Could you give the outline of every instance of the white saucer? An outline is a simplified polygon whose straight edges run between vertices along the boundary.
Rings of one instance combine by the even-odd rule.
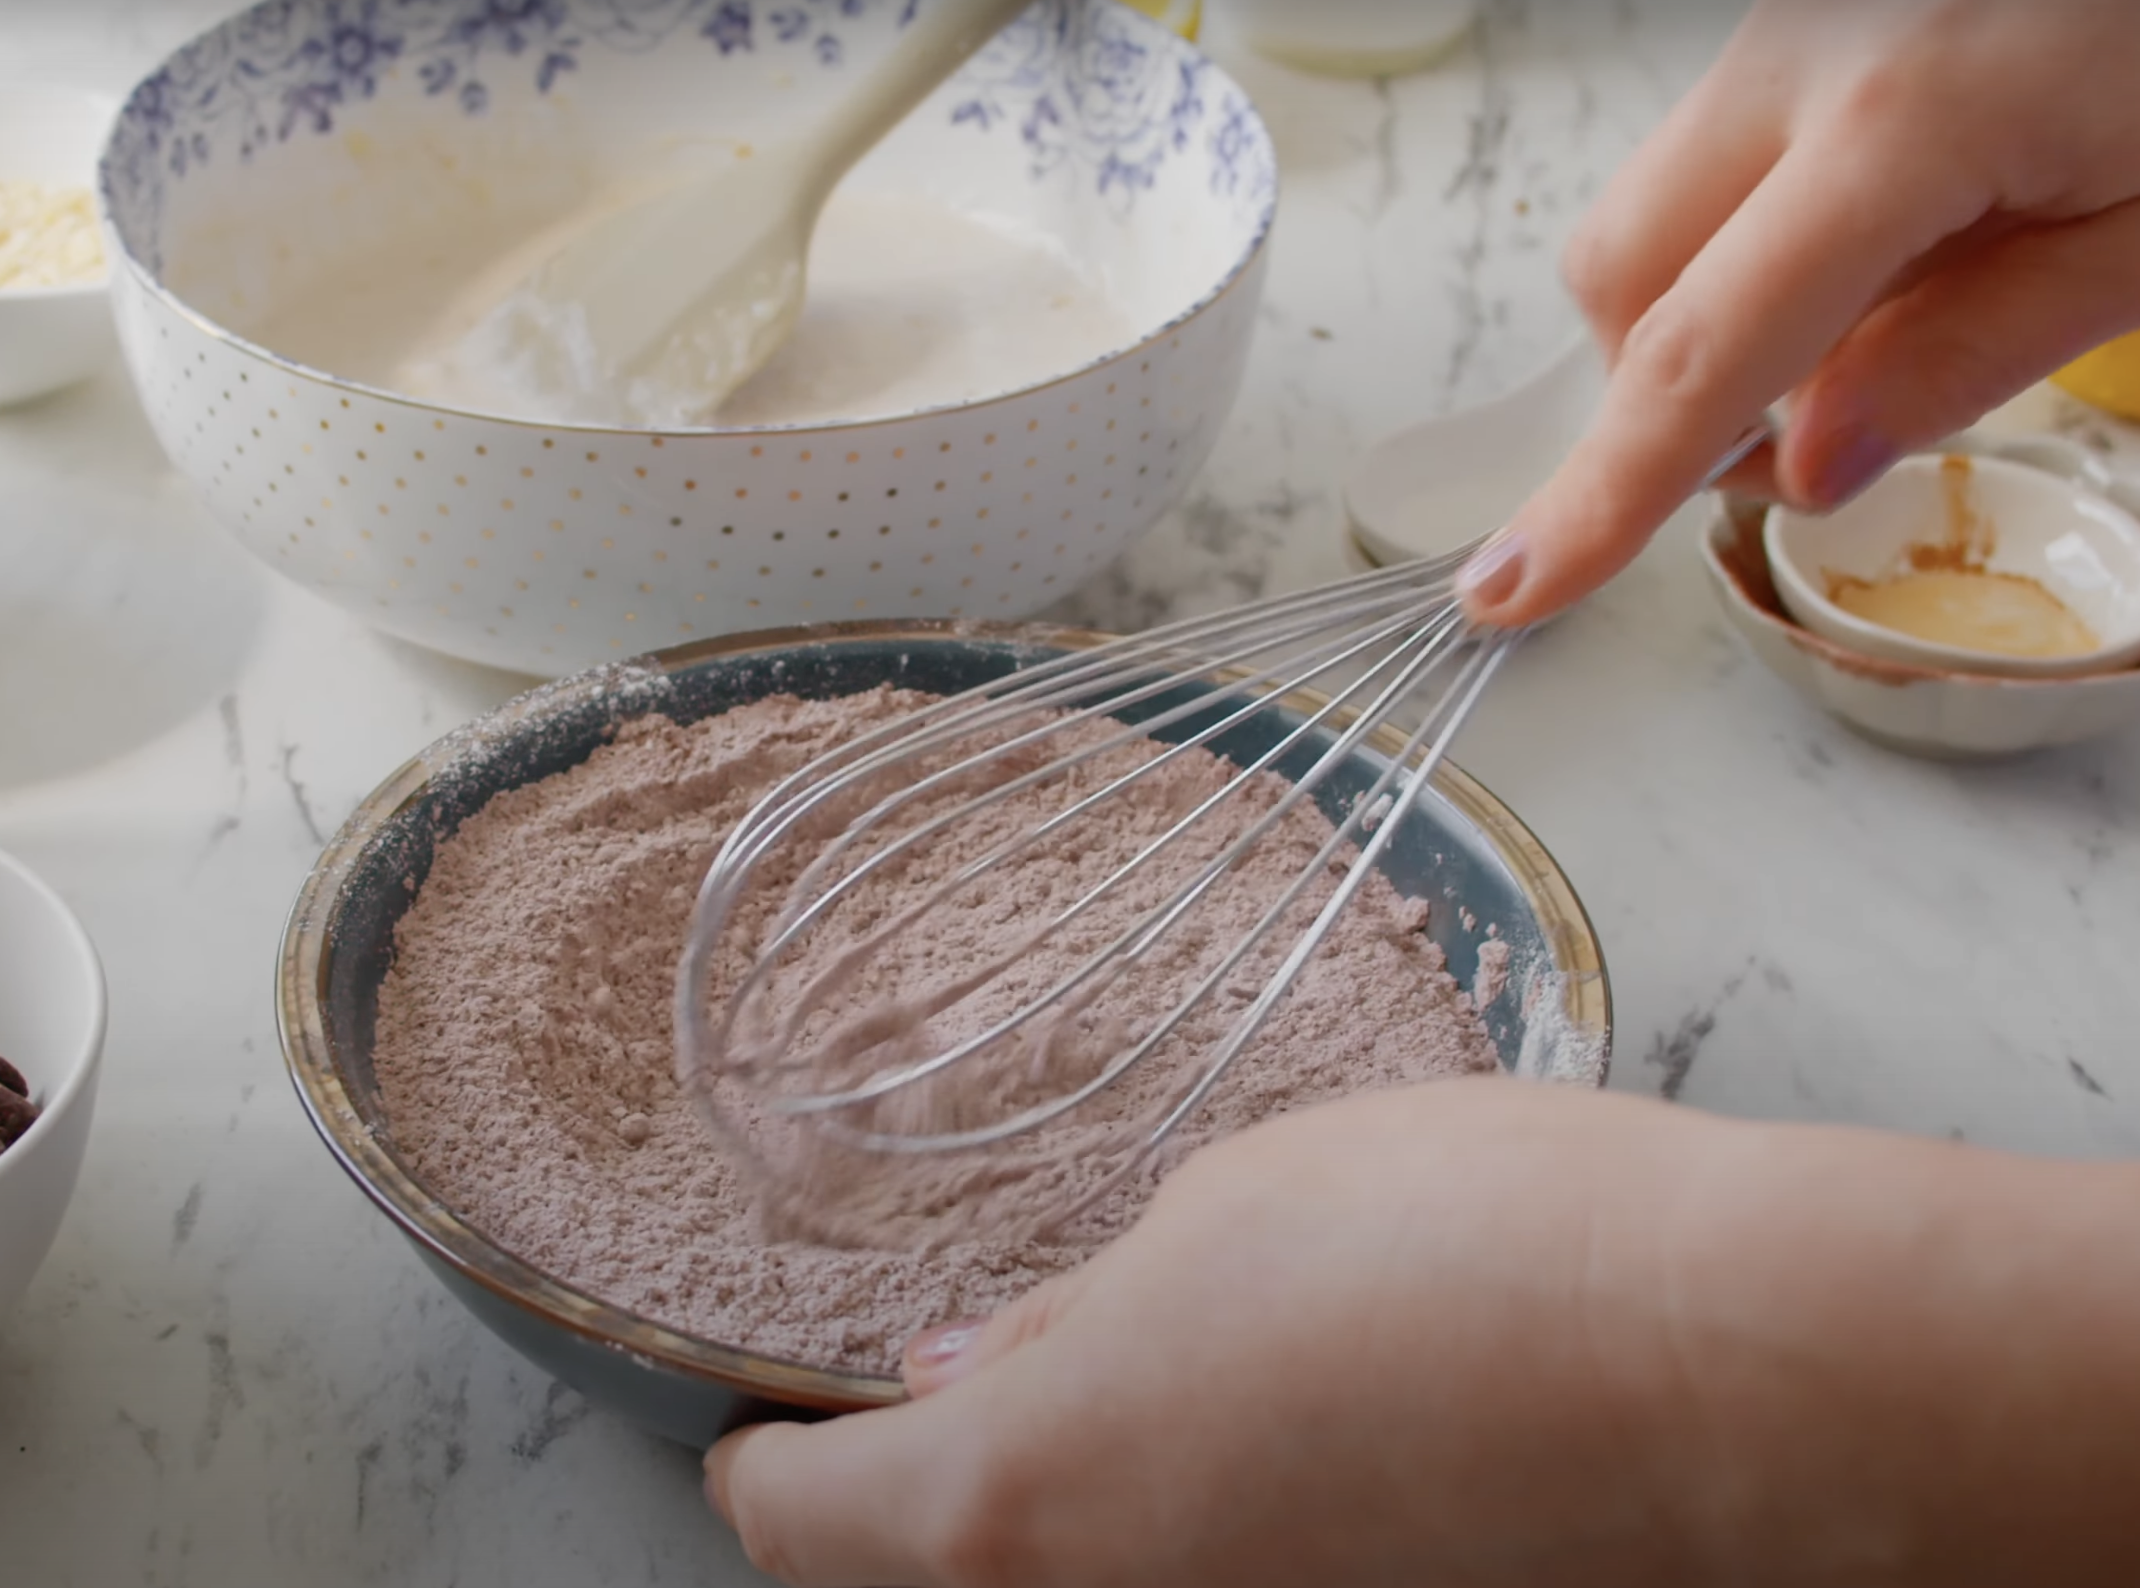
[[[1607,371],[1588,336],[1571,343],[1538,374],[1486,403],[1402,428],[1374,444],[1355,463],[1343,488],[1347,517],[1360,550],[1378,564],[1447,556],[1479,543],[1506,522],[1581,437],[1602,398]]]

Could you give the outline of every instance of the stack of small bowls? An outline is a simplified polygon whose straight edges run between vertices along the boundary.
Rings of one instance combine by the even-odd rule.
[[[1865,737],[1905,753],[1944,759],[1995,757],[2083,741],[2140,721],[2140,491],[2115,477],[2095,456],[2059,438],[1998,439],[1964,435],[1937,452],[1911,456],[1856,501],[1824,517],[1730,500],[1721,501],[1701,547],[1710,582],[1729,621],[1766,667]],[[1836,598],[1843,585],[1878,583],[1909,563],[1914,550],[1940,542],[1959,512],[1970,522],[1981,572],[2033,581],[2083,623],[2098,642],[2085,652],[2053,657],[2017,655],[1940,643],[1876,623],[1845,609]]]

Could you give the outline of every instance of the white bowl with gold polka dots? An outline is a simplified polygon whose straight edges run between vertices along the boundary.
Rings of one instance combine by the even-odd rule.
[[[367,293],[461,207],[494,205],[523,218],[667,162],[675,168],[822,108],[911,16],[912,0],[671,0],[657,8],[562,0],[508,18],[486,0],[380,0],[362,9],[295,0],[246,12],[184,48],[136,91],[119,117],[101,169],[121,341],[156,433],[223,523],[276,569],[404,639],[495,665],[548,675],[701,635],[860,615],[1018,618],[1042,608],[1116,556],[1180,496],[1211,447],[1246,363],[1276,189],[1271,143],[1244,94],[1183,40],[1106,0],[1041,0],[859,166],[848,184],[882,195],[915,195],[1046,238],[1107,294],[1130,330],[1000,394],[855,422],[642,431],[518,422],[413,401],[278,355],[268,334],[291,302],[362,315]]]

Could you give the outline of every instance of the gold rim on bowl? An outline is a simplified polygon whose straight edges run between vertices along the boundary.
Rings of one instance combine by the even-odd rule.
[[[351,1092],[327,1029],[328,981],[336,948],[330,929],[346,882],[381,832],[474,745],[499,743],[524,728],[608,694],[627,681],[684,673],[706,662],[839,640],[1013,642],[1038,648],[1087,651],[1116,637],[1099,632],[1037,624],[989,624],[939,620],[840,623],[769,630],[705,640],[590,670],[536,688],[434,744],[395,771],[364,800],[330,840],[298,894],[285,928],[279,959],[277,1015],[285,1063],[305,1110],[331,1153],[370,1200],[407,1236],[469,1283],[571,1335],[660,1369],[752,1396],[823,1410],[852,1410],[897,1403],[905,1393],[896,1377],[813,1368],[689,1336],[572,1288],[503,1249],[467,1223],[403,1165]],[[1602,1086],[1609,1061],[1612,1003],[1601,950],[1593,925],[1561,868],[1532,832],[1485,787],[1445,759],[1431,786],[1476,829],[1508,871],[1536,917],[1553,961],[1569,1029],[1598,1038],[1598,1060],[1576,1080]],[[1403,754],[1407,736],[1386,724],[1364,742],[1385,757]],[[1287,699],[1315,705],[1305,690]]]

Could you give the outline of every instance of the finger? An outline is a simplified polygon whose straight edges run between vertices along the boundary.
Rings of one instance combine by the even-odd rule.
[[[2038,380],[2094,347],[2140,325],[2140,199],[2082,220],[2002,236],[1876,309],[1831,353],[1794,399],[1792,424],[1779,462],[1779,482],[1788,500],[1821,510],[1841,504],[1868,484],[1882,462],[1961,430]]]
[[[938,1392],[1043,1335],[1065,1315],[1089,1270],[1081,1269],[1042,1284],[986,1320],[967,1320],[924,1332],[909,1343],[902,1360],[903,1377],[909,1394],[917,1399]]]
[[[917,1538],[931,1451],[943,1450],[948,1432],[932,1425],[941,1402],[921,1403],[937,1393],[1042,1336],[1064,1317],[1083,1285],[1089,1266],[1036,1287],[988,1320],[960,1322],[925,1332],[910,1343],[902,1365],[913,1404],[810,1427],[782,1424],[744,1430],[715,1445],[706,1460],[708,1501],[736,1528],[753,1563],[797,1588],[933,1588]]]
[[[1748,35],[1743,33],[1617,172],[1577,228],[1563,257],[1563,277],[1609,362],[1615,362],[1626,334],[1770,171],[1784,151],[1786,134],[1780,79],[1745,58]]]
[[[920,1559],[917,1518],[923,1514],[920,1489],[939,1439],[931,1427],[931,1408],[909,1404],[814,1425],[768,1424],[743,1430],[717,1443],[706,1458],[706,1498],[736,1530],[753,1565],[791,1588],[937,1588]]]
[[[1907,262],[1973,221],[1987,207],[1982,194],[1941,176],[1935,162],[1892,133],[1881,148],[1864,126],[1840,121],[1796,144],[1630,333],[1591,429],[1555,474],[1460,576],[1465,603],[1472,617],[1507,627],[1536,621],[1575,601],[1618,571],[1701,484],[1725,450],[1773,399],[1797,385],[1881,295]]]
[[[1966,256],[1984,248],[2024,223],[2016,217],[1995,213],[1934,245],[1928,252],[1909,262],[1883,290],[1880,305],[1908,292],[1919,280],[1947,269]],[[1717,489],[1749,501],[1774,502],[1787,500],[1779,476],[1780,451],[1775,444],[1764,444],[1742,461],[1708,483]],[[1792,394],[1792,414],[1797,415],[1800,393]],[[1801,496],[1789,498],[1802,507],[1813,505]],[[1877,305],[1866,318],[1868,322],[1883,311]],[[1847,347],[1858,332],[1854,329],[1841,344]],[[1805,428],[1799,425],[1784,432],[1796,436]],[[1817,368],[1811,381],[1822,378]]]

